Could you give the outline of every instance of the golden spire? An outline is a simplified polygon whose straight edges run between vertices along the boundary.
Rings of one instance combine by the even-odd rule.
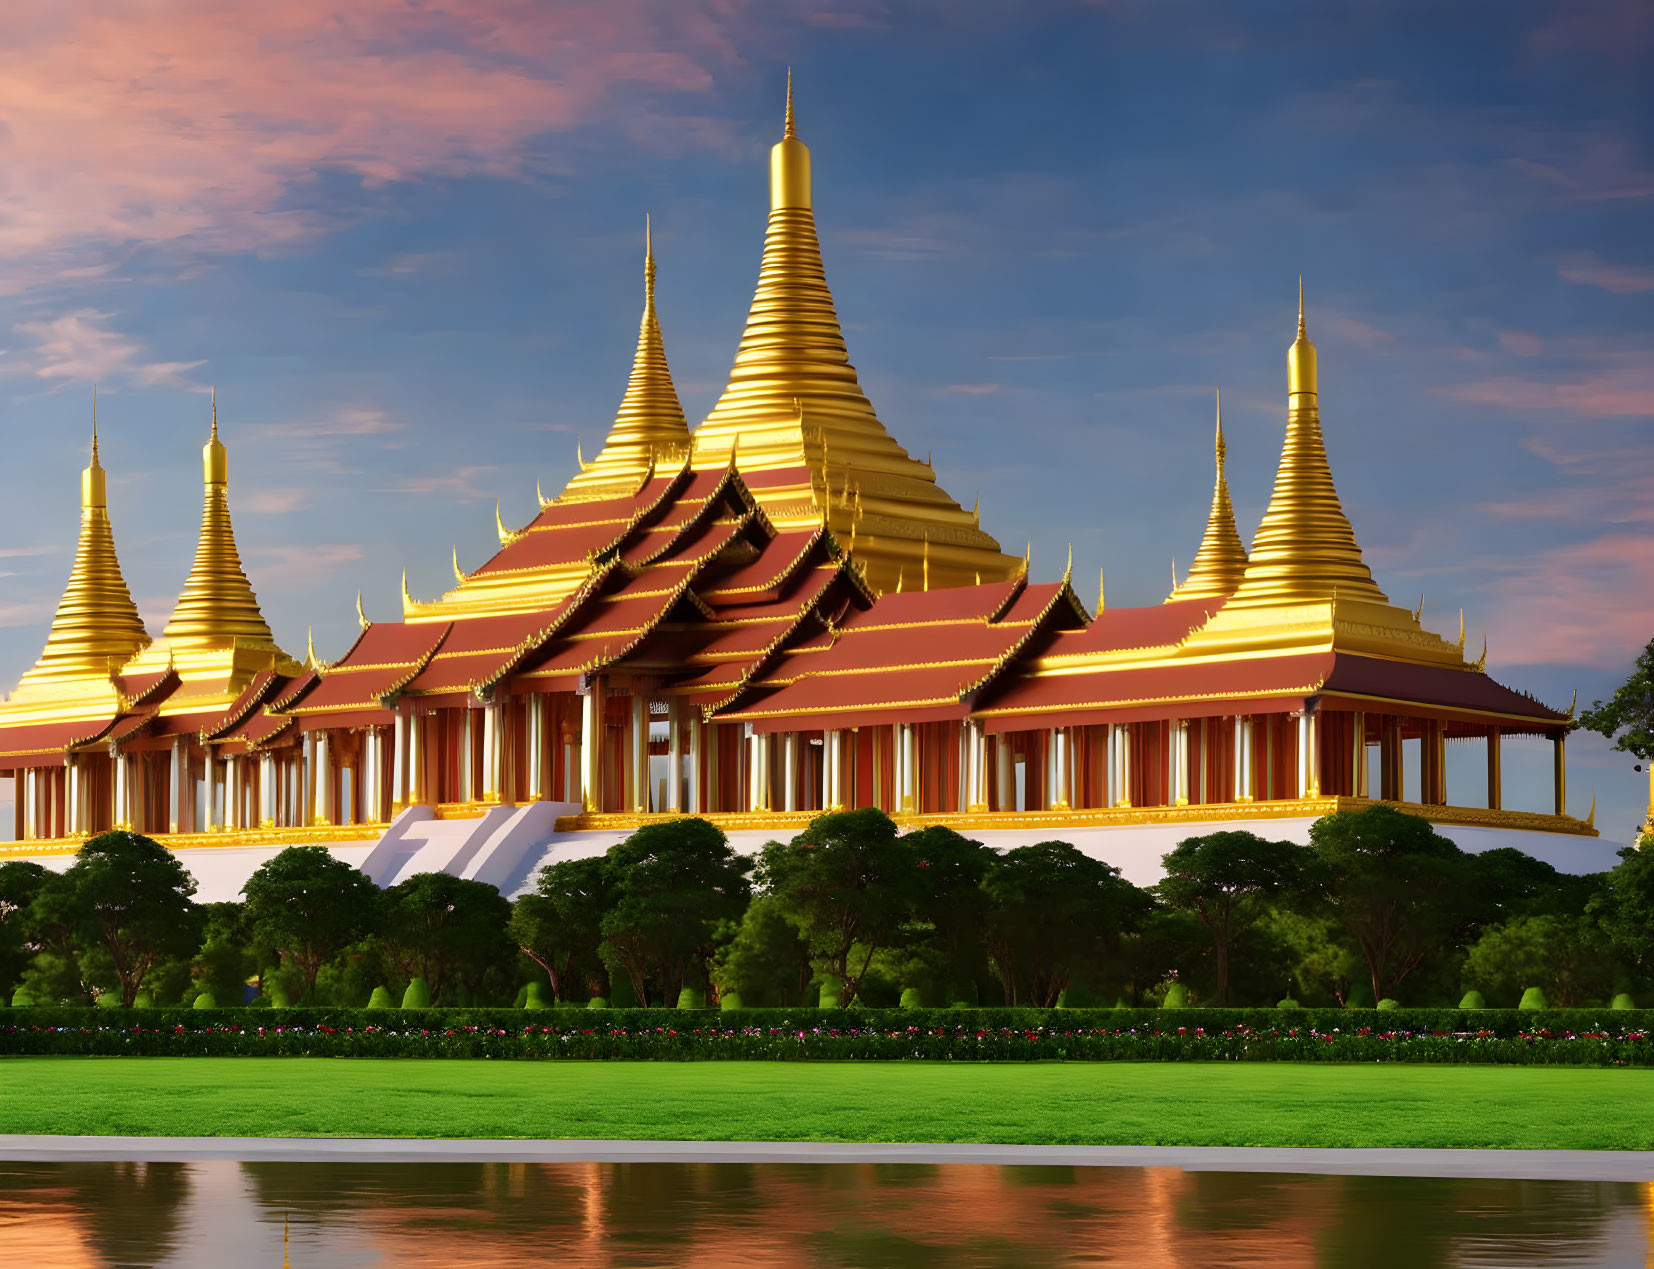
[[[796,138],[795,118],[794,113],[792,71],[790,64],[787,71],[786,99],[784,125],[784,139]]]
[[[1245,574],[1231,601],[1231,607],[1326,601],[1336,597],[1388,605],[1388,599],[1373,581],[1350,524],[1341,507],[1327,459],[1319,416],[1316,350],[1306,333],[1301,279],[1297,335],[1289,351],[1289,408],[1286,435],[1271,501],[1255,537]]]
[[[1167,601],[1229,596],[1240,584],[1248,563],[1248,557],[1237,529],[1225,471],[1226,449],[1221,416],[1221,396],[1219,392],[1216,407],[1215,443],[1215,485],[1205,534],[1187,575],[1180,586],[1175,583]]]
[[[99,459],[94,390],[93,432],[88,466],[82,471],[80,532],[71,574],[53,620],[45,647],[36,665],[22,677],[21,686],[81,678],[105,679],[150,642],[121,570],[108,515],[106,474]]]
[[[580,458],[580,472],[569,482],[564,495],[622,484],[632,485],[661,458],[686,454],[690,441],[687,422],[673,382],[665,353],[655,305],[656,265],[652,250],[652,224],[646,214],[644,307],[629,383],[602,451],[590,463]]]
[[[864,545],[870,580],[877,589],[890,589],[903,565],[918,573],[926,537],[933,539],[933,581],[947,585],[967,584],[976,570],[996,579],[1012,575],[1017,565],[936,482],[934,472],[908,454],[888,432],[860,387],[826,278],[813,212],[811,153],[799,137],[790,105],[782,137],[770,151],[770,209],[757,285],[726,389],[694,434],[694,464],[701,470],[722,469],[738,446],[742,472],[785,471],[797,474],[789,481],[766,480],[754,494],[782,528],[815,518],[801,506],[824,499],[826,452],[841,467],[866,480],[870,515],[878,515],[880,526]]]
[[[211,436],[203,449],[204,502],[200,534],[194,562],[173,613],[162,634],[171,647],[185,649],[224,649],[238,642],[269,646],[274,641],[239,559],[227,498],[227,452],[218,435],[216,395],[213,391]]]

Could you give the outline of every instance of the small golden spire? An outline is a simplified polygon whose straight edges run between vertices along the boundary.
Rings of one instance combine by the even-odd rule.
[[[1188,574],[1181,586],[1177,585],[1174,560],[1172,591],[1167,601],[1228,596],[1239,586],[1245,573],[1248,557],[1238,532],[1226,477],[1226,445],[1222,423],[1220,390],[1215,403],[1215,437],[1214,441],[1215,483],[1206,529]]]
[[[1073,559],[1073,552],[1072,543],[1069,542],[1067,548],[1067,557],[1062,581],[1066,585],[1070,580],[1072,575]]]
[[[930,586],[930,542],[928,534],[923,538],[922,555],[922,589],[928,593]]]
[[[360,628],[365,631],[373,623],[366,617],[363,604],[362,592],[359,588],[356,598],[356,614],[358,618]]]
[[[895,593],[903,593],[905,568],[899,566],[896,580]]]
[[[1459,613],[1459,624],[1458,647],[1462,655],[1466,641],[1466,631],[1464,611],[1461,606]]]
[[[305,664],[311,670],[319,669],[320,665],[315,652],[313,636],[313,627],[307,627],[307,638]]]
[[[219,438],[215,388],[211,398],[211,425],[209,439],[202,452],[204,497],[201,526],[195,558],[173,613],[164,630],[164,637],[175,647],[202,649],[226,649],[239,640],[251,644],[273,644],[273,637],[239,558],[228,502],[228,472],[227,449]]]
[[[1099,566],[1098,586],[1097,613],[1100,614],[1105,610],[1106,604],[1106,590],[1105,583],[1104,568]]]
[[[73,566],[39,660],[22,678],[22,685],[86,678],[106,681],[108,676],[151,642],[122,573],[108,515],[106,474],[100,463],[95,407],[96,390],[94,386],[93,433],[88,465],[81,475],[81,522]]]
[[[641,474],[646,480],[661,456],[683,455],[691,445],[687,422],[670,373],[656,310],[656,264],[652,248],[652,218],[646,212],[644,277],[645,296],[633,364],[627,387],[602,449],[588,464],[577,441],[580,472],[565,488],[565,494],[618,486],[635,486]]]
[[[408,587],[408,575],[406,565],[402,572],[401,584],[404,616],[408,615],[412,610],[415,604]]]
[[[452,564],[454,576],[457,583],[464,583],[466,576],[459,563],[457,551],[457,544],[452,549]]]
[[[787,71],[787,79],[784,130],[784,138],[796,138],[793,96],[792,69],[790,64]]]

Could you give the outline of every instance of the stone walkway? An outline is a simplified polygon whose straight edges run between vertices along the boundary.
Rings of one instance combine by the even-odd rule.
[[[670,1141],[63,1136],[0,1134],[0,1161],[356,1161],[366,1163],[470,1161],[477,1162],[579,1162],[904,1163],[1114,1167],[1176,1167],[1191,1171],[1275,1172],[1352,1175],[1625,1181],[1654,1181],[1654,1151],[1231,1148],[1227,1147],[1134,1147],[899,1143],[723,1142]]]

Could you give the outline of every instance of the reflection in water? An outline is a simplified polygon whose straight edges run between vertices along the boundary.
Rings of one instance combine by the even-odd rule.
[[[285,1222],[290,1222],[292,1267],[463,1266],[470,1269],[545,1263],[633,1266],[1066,1266],[1097,1265],[1373,1266],[1644,1265],[1654,1190],[1642,1185],[1185,1172],[1174,1168],[1053,1168],[980,1166],[728,1164],[0,1164],[0,1265],[279,1267]]]

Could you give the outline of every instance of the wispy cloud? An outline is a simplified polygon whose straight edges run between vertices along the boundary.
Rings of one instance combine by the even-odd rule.
[[[1654,363],[1645,352],[1598,353],[1593,364],[1571,368],[1552,377],[1504,375],[1433,389],[1439,395],[1476,404],[1495,406],[1517,412],[1559,414],[1594,419],[1654,417]]]
[[[1596,287],[1618,295],[1638,294],[1654,290],[1654,268],[1641,268],[1607,265],[1594,253],[1586,252],[1568,256],[1558,263],[1557,275],[1565,281]]]
[[[309,502],[309,491],[301,488],[261,489],[242,495],[237,495],[237,509],[260,515],[284,515],[305,507]]]
[[[475,483],[478,477],[497,469],[491,465],[461,467],[448,474],[415,475],[398,478],[382,492],[426,496],[438,495],[469,503],[491,495]]]
[[[1620,665],[1645,644],[1654,622],[1654,556],[1646,533],[1612,532],[1584,542],[1555,547],[1532,556],[1520,570],[1502,577],[1489,625],[1495,633],[1491,656],[1500,664]]]
[[[99,382],[121,377],[140,386],[162,386],[197,387],[182,377],[183,373],[202,365],[203,361],[181,362],[155,362],[143,360],[144,346],[138,340],[121,334],[111,326],[112,314],[88,308],[67,313],[54,318],[19,322],[12,329],[32,342],[32,346],[9,364],[16,370],[42,378]]]
[[[338,570],[341,566],[361,560],[364,554],[362,547],[354,544],[325,544],[262,546],[252,552],[254,566],[250,570],[255,586],[278,586],[298,582],[310,582]]]
[[[55,606],[52,602],[44,600],[35,600],[0,604],[0,627],[10,628],[42,624],[50,620],[55,610]]]
[[[535,0],[450,0],[414,6],[403,0],[286,0],[280,4],[247,5],[236,0],[156,0],[142,4],[62,5],[56,0],[11,0],[0,12],[0,119],[4,119],[6,187],[0,202],[0,257],[35,258],[88,242],[115,244],[193,240],[207,247],[257,248],[313,232],[323,223],[295,197],[319,170],[342,170],[369,186],[434,174],[517,174],[525,170],[537,139],[606,118],[622,98],[647,113],[651,95],[707,93],[719,71],[737,61],[731,34],[746,6],[738,0],[576,0],[550,7]]]

